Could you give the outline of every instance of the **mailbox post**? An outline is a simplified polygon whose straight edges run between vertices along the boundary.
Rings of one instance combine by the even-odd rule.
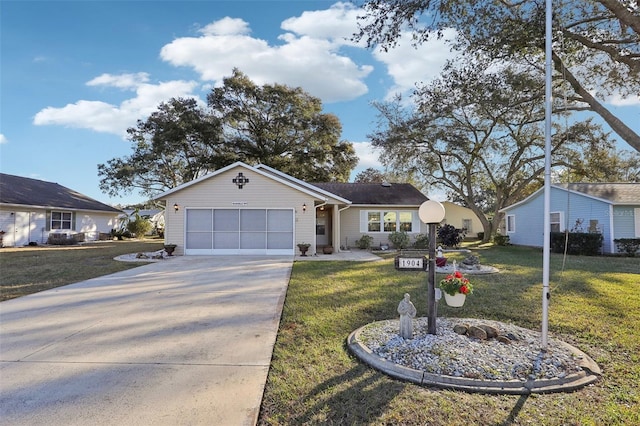
[[[429,226],[429,245],[428,276],[427,298],[428,308],[428,333],[436,335],[436,316],[435,277],[435,273],[436,263],[435,258],[436,236],[436,225],[444,219],[445,213],[444,205],[434,200],[429,200],[421,204],[418,212],[420,220]]]

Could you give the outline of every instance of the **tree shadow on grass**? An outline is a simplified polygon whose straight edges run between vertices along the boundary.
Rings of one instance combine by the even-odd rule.
[[[335,376],[319,384],[307,394],[303,398],[316,401],[297,417],[290,419],[293,424],[363,424],[370,423],[373,419],[381,417],[385,412],[390,402],[406,388],[406,383],[391,380],[365,365],[357,365],[340,375]]]
[[[508,426],[513,425],[516,420],[519,414],[520,413],[529,397],[529,395],[521,395],[516,403],[510,412],[508,416],[499,426]]]

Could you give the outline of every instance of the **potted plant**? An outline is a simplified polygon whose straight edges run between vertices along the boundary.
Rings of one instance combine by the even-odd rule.
[[[173,256],[173,253],[177,246],[176,244],[164,244],[164,249],[168,256]]]
[[[323,247],[323,254],[332,254],[333,252],[333,247],[328,245]]]
[[[301,243],[297,245],[301,253],[301,257],[302,256],[306,257],[307,255],[306,254],[311,244],[307,243]]]
[[[464,303],[467,295],[473,293],[473,287],[469,280],[459,271],[455,271],[454,273],[446,276],[439,284],[440,289],[444,292],[446,304],[453,307],[461,307]]]

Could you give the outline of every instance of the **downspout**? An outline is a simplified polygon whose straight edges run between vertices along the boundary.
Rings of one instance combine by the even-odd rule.
[[[609,204],[609,250],[610,254],[615,252],[614,247],[615,246],[614,241],[614,219],[613,204]]]

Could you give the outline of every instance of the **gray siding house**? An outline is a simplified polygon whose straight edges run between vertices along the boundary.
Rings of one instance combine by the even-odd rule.
[[[574,231],[583,232],[597,232],[603,235],[603,253],[617,253],[614,239],[625,238],[640,238],[640,183],[572,183],[574,184],[551,185],[550,202],[550,220],[552,232]],[[512,244],[539,247],[543,245],[544,196],[543,187],[524,200],[500,210],[505,214],[505,228]]]

